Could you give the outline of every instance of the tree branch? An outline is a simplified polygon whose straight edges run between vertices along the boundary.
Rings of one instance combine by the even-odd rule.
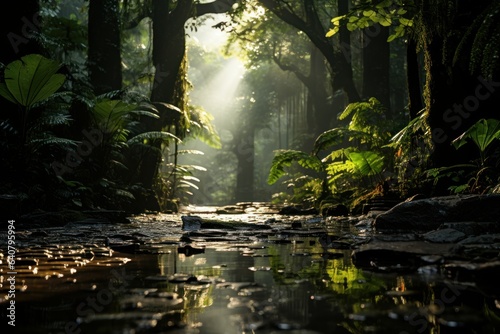
[[[321,52],[325,57],[330,65],[330,66],[334,67],[334,53],[333,48],[325,36],[325,31],[316,31],[313,25],[309,24],[288,9],[282,6],[279,0],[259,0],[260,3],[266,8],[272,12],[282,20],[305,33],[313,43]]]
[[[239,0],[217,0],[212,2],[206,3],[199,3],[195,5],[195,9],[194,16],[201,16],[207,14],[212,14],[225,13],[232,9],[232,6]]]

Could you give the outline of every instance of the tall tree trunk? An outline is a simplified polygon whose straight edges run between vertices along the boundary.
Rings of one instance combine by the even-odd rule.
[[[291,11],[285,3],[278,0],[259,0],[262,5],[276,15],[279,19],[305,33],[311,41],[320,51],[328,62],[332,72],[332,90],[334,92],[340,89],[344,90],[350,102],[355,102],[360,100],[360,96],[354,83],[351,64],[346,58],[335,54],[331,39],[325,37],[326,33],[325,28],[323,27],[313,0],[303,0],[305,15],[304,19],[300,18],[295,12]],[[347,6],[347,0],[340,0],[339,5]],[[350,45],[346,46],[350,49]]]
[[[389,33],[388,27],[383,27],[379,24],[369,28],[365,28],[362,35],[363,41],[363,88],[362,90],[364,98],[374,97],[378,99],[384,106],[390,110],[391,105],[390,96],[389,73],[390,69],[390,46],[387,40]]]
[[[175,90],[180,67],[185,54],[186,38],[184,25],[186,21],[190,16],[193,8],[193,0],[186,0],[177,2],[175,9],[170,10],[172,0],[153,0],[153,64],[155,67],[155,74],[153,87],[151,97],[151,101],[158,102],[174,103]]]
[[[361,101],[361,98],[354,82],[352,64],[352,54],[351,35],[347,28],[344,25],[340,27],[339,34],[339,38],[340,48],[342,52],[334,56],[333,53],[326,58],[330,65],[333,71],[332,79],[333,93],[339,89],[342,88],[346,94],[349,103]],[[338,15],[346,15],[349,11],[349,0],[338,0]]]
[[[254,200],[254,139],[255,128],[253,126],[249,126],[242,131],[236,138],[236,144],[234,151],[238,161],[235,198],[235,202],[248,202]]]
[[[326,88],[327,80],[327,69],[324,62],[324,57],[315,46],[311,47],[310,67],[309,82],[311,83],[308,87],[308,92],[310,96],[309,100],[313,100],[314,112],[314,123],[311,133],[314,133],[314,138],[331,127],[336,115],[331,112],[330,104],[328,102],[328,96]]]
[[[416,43],[413,38],[409,38],[408,40],[406,56],[407,62],[407,75],[408,97],[409,101],[408,106],[410,115],[410,119],[414,119],[418,116],[418,112],[423,109],[421,86],[420,75],[420,71],[418,61],[418,57],[416,47]]]
[[[436,0],[421,0],[419,9],[420,13],[438,13],[433,16],[423,15],[423,19],[421,38],[423,45],[426,73],[425,103],[427,115],[427,121],[432,134],[433,152],[431,156],[431,162],[434,167],[448,166],[461,163],[467,163],[476,158],[478,153],[476,148],[467,146],[460,149],[460,154],[456,151],[451,142],[465,131],[480,118],[499,118],[497,110],[500,97],[500,83],[486,80],[477,73],[470,73],[469,61],[451,61],[450,50],[456,50],[458,41],[455,37],[436,30],[436,21],[443,20],[436,9]],[[474,7],[472,12],[468,6],[453,8],[454,12],[450,14],[445,11],[449,10],[446,3],[439,3],[441,13],[452,16],[447,19],[447,31],[459,31],[465,27],[469,27],[475,18],[485,8]]]
[[[193,0],[176,1],[172,0],[152,0],[153,40],[153,64],[155,68],[154,80],[150,100],[156,103],[165,103],[177,105],[179,95],[184,93],[179,85],[183,80],[181,71],[186,55],[186,43],[185,24],[188,19],[196,15],[200,16],[210,13],[223,13],[228,11],[236,0],[218,0],[208,3],[197,3]],[[143,162],[142,183],[147,187],[151,187],[156,176],[161,158],[160,154],[156,155],[152,154]],[[177,121],[171,117],[172,113],[168,111],[164,113],[160,109],[160,120],[147,120],[146,127],[148,131],[159,131],[168,126],[178,126]],[[160,148],[159,142],[155,147]]]
[[[88,40],[88,64],[90,80],[94,88],[95,95],[99,95],[114,90],[120,90],[122,86],[122,74],[120,42],[120,30],[118,0],[90,0],[89,5]]]

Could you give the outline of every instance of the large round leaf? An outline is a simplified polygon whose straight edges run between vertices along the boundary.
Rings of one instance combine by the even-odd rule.
[[[61,87],[65,80],[65,76],[56,72],[59,70],[59,64],[38,54],[32,54],[23,57],[19,60],[13,61],[7,65],[4,72],[5,82],[0,88],[0,94],[9,100],[13,102],[29,108],[52,95]]]

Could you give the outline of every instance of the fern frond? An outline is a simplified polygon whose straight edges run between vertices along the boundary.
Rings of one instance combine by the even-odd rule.
[[[358,139],[369,142],[375,138],[371,134],[363,131],[354,130],[346,128],[334,128],[336,129],[331,129],[324,132],[317,138],[314,145],[313,154],[316,155],[321,151],[333,146],[339,145],[343,143],[348,140]]]
[[[184,185],[188,185],[187,186],[192,188],[199,189],[199,187],[195,184],[191,182],[184,180],[180,180],[179,183]]]
[[[135,199],[134,195],[130,192],[122,189],[117,189],[116,188],[115,193],[117,196],[125,197],[130,199],[135,200]]]
[[[128,140],[128,144],[142,143],[145,141],[162,140],[162,142],[169,142],[170,140],[174,140],[178,142],[182,142],[181,139],[171,133],[164,131],[152,131],[148,132],[142,133],[133,137]]]
[[[33,127],[36,128],[41,129],[46,126],[48,126],[69,125],[71,120],[71,116],[58,113],[54,113],[48,114],[46,113],[40,117],[37,121],[37,124]]]
[[[191,149],[189,150],[180,150],[176,153],[179,155],[184,154],[203,155],[206,154],[203,151]]]
[[[286,174],[285,167],[290,167],[294,161],[304,168],[316,171],[322,171],[324,167],[320,160],[315,156],[301,151],[293,150],[278,150],[274,158],[273,159],[268,177],[268,184],[273,184],[281,177]]]
[[[499,56],[500,42],[500,2],[496,1],[492,1],[490,5],[482,12],[477,16],[462,37],[455,51],[453,62],[454,63],[464,58],[469,60],[469,69],[471,73],[475,73],[479,72],[490,79],[494,72],[500,69],[500,60]]]
[[[56,146],[64,148],[72,148],[77,147],[77,143],[76,141],[64,138],[54,137],[50,137],[50,136],[46,138],[39,138],[31,139],[27,144],[34,147],[34,152],[45,146]]]

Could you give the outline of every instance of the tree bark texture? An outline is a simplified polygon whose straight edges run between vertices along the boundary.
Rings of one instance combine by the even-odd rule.
[[[363,32],[363,87],[362,92],[365,99],[372,97],[377,98],[389,111],[391,106],[390,101],[390,84],[389,80],[390,66],[390,46],[387,40],[389,35],[389,31],[387,27],[383,27],[378,24],[370,28],[365,28]]]
[[[276,15],[280,19],[286,23],[305,33],[311,41],[321,52],[327,61],[332,71],[332,92],[340,89],[344,90],[350,102],[355,102],[360,100],[359,94],[354,84],[351,65],[345,57],[335,55],[334,48],[330,38],[325,37],[326,32],[319,19],[317,10],[313,0],[303,0],[302,3],[304,7],[305,14],[305,18],[299,17],[286,6],[285,2],[277,0],[259,0],[262,5]]]

